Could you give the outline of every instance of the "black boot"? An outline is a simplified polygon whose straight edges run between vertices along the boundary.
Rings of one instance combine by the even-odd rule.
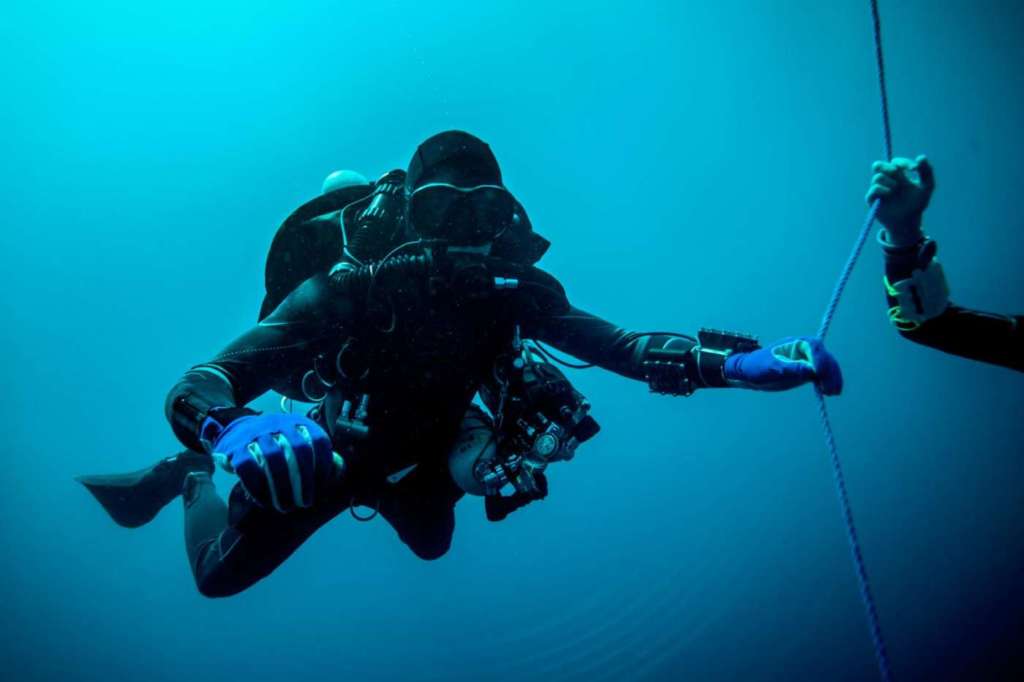
[[[101,504],[115,522],[124,527],[133,528],[144,525],[154,518],[160,510],[181,493],[186,476],[192,472],[213,473],[214,466],[210,454],[186,450],[171,457],[166,458],[145,469],[125,474],[79,476],[75,479],[83,484]]]

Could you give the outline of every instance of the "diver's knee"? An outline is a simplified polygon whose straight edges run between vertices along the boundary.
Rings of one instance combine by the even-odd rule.
[[[435,543],[427,544],[410,544],[409,547],[417,557],[425,561],[435,561],[443,557],[450,550],[451,544],[451,536],[446,539]]]
[[[195,580],[198,592],[201,596],[212,599],[223,598],[232,596],[244,590],[245,587],[229,586],[227,582],[219,579],[211,573],[197,574]]]
[[[197,581],[197,588],[200,595],[206,598],[212,599],[223,598],[234,595],[234,593],[223,590],[212,581]]]
[[[431,561],[439,559],[447,553],[451,546],[454,534],[454,514],[445,520],[434,524],[419,527],[414,530],[410,529],[399,533],[401,539],[417,557],[426,561]]]
[[[227,564],[223,555],[219,550],[219,538],[204,543],[198,548],[193,563],[193,575],[198,592],[203,596],[209,598],[222,598],[232,596],[243,591],[256,582],[259,578],[248,578],[240,575]]]
[[[226,571],[222,565],[210,570],[200,570],[195,573],[195,581],[199,594],[206,598],[215,599],[234,596],[244,591],[257,582],[263,576],[242,576]]]

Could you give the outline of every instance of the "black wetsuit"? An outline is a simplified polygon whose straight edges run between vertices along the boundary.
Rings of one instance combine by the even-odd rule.
[[[270,316],[235,340],[214,359],[188,371],[167,397],[168,416],[177,435],[190,448],[199,449],[198,430],[203,417],[213,408],[240,406],[306,372],[317,362],[332,366],[352,362],[338,357],[340,349],[358,347],[356,364],[368,370],[355,389],[370,396],[367,441],[335,443],[349,466],[337,489],[321,495],[313,508],[282,515],[251,505],[237,485],[231,496],[231,513],[206,482],[186,497],[188,550],[199,588],[205,595],[232,595],[268,574],[319,527],[354,503],[376,508],[420,558],[436,558],[447,552],[454,528],[454,506],[462,494],[448,475],[446,458],[476,391],[492,374],[496,358],[507,350],[518,324],[524,338],[538,339],[580,359],[635,379],[644,379],[643,356],[647,347],[689,348],[694,342],[669,335],[637,335],[571,306],[557,280],[538,269],[489,258],[463,256],[434,259],[423,256],[394,258],[379,269],[372,279],[365,272],[313,276],[290,295]],[[417,467],[394,485],[386,476],[416,463]],[[496,289],[494,277],[518,279],[518,288]],[[321,418],[331,436],[332,414]]]
[[[1024,371],[1024,316],[1006,316],[978,311],[951,304],[945,312],[913,329],[900,329],[901,335],[912,341],[944,352],[1017,370]],[[885,268],[888,282],[895,282],[910,278],[914,270],[926,268],[936,252],[934,242],[928,240],[922,246],[904,250],[886,249]],[[896,299],[886,294],[889,307],[897,305]]]

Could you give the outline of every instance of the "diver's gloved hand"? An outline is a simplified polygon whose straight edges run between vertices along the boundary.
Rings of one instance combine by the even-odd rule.
[[[548,481],[543,471],[536,471],[533,475],[538,489],[533,493],[517,492],[509,496],[493,495],[485,495],[485,512],[489,521],[494,522],[502,521],[511,513],[535,501],[545,499],[548,494]]]
[[[235,419],[223,426],[217,423],[217,410],[204,423],[203,432],[217,432],[210,446],[211,454],[224,456],[231,469],[237,474],[244,489],[257,504],[283,513],[312,506],[317,491],[322,490],[336,478],[343,465],[341,458],[334,455],[329,436],[317,423],[304,416],[287,414],[246,415]]]
[[[837,360],[824,346],[821,340],[813,337],[790,337],[751,352],[733,353],[725,360],[724,377],[733,385],[760,390],[777,391],[790,389],[812,381],[817,382],[825,395],[838,395],[842,389],[842,374]]]
[[[877,161],[872,166],[873,177],[865,199],[870,205],[876,199],[880,200],[877,218],[885,228],[887,242],[896,248],[915,245],[923,239],[921,228],[922,213],[927,207],[935,187],[934,173],[928,159],[922,155],[913,160],[898,157],[889,162]]]

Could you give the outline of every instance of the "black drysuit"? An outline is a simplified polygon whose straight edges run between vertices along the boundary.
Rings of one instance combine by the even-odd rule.
[[[1024,316],[1006,316],[974,310],[951,304],[942,314],[925,322],[917,328],[899,331],[903,336],[912,341],[947,353],[1002,366],[1024,372]],[[922,247],[903,251],[891,249],[886,251],[885,265],[887,281],[894,282],[910,278],[914,270],[926,268],[936,252],[934,242],[928,240]],[[887,302],[890,307],[897,304],[896,299],[887,293]]]
[[[478,388],[492,377],[496,359],[508,350],[517,325],[523,337],[540,340],[582,360],[635,379],[645,379],[643,359],[647,347],[688,349],[694,341],[670,334],[635,334],[571,306],[557,280],[538,269],[483,256],[417,256],[394,257],[370,276],[368,271],[316,275],[301,285],[272,314],[230,344],[212,360],[190,369],[168,395],[167,414],[178,437],[191,449],[201,449],[197,434],[204,416],[213,408],[242,406],[268,390],[278,389],[315,366],[322,369],[354,364],[358,392],[370,395],[367,440],[334,443],[349,465],[336,490],[320,491],[313,508],[282,514],[254,506],[236,485],[228,509],[205,480],[186,493],[186,541],[197,583],[204,594],[218,596],[236,593],[268,574],[319,527],[354,503],[376,508],[418,556],[430,560],[447,552],[454,528],[454,505],[462,495],[448,474],[446,458]],[[413,471],[393,485],[386,477],[413,464]],[[334,414],[320,415],[330,435]]]

